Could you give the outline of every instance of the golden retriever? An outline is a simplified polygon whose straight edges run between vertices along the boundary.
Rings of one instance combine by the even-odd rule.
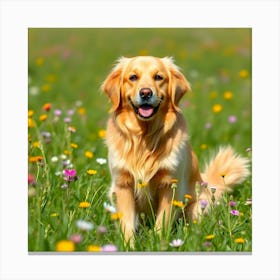
[[[187,208],[188,215],[192,218],[197,218],[201,208],[199,202],[205,200],[211,203],[212,194],[210,187],[215,187],[215,199],[219,199],[224,190],[230,191],[232,186],[242,182],[248,174],[248,160],[235,154],[231,147],[220,148],[219,152],[210,162],[203,174],[199,172],[198,161],[189,143],[189,136],[185,120],[179,107],[179,103],[184,94],[190,90],[190,84],[174,63],[172,58],[167,57],[161,58],[149,56],[139,56],[130,58],[121,57],[102,85],[102,89],[112,101],[111,115],[107,123],[106,140],[108,151],[109,164],[112,180],[110,191],[110,197],[115,196],[117,211],[122,214],[120,221],[126,242],[133,244],[133,240],[139,214],[143,212],[147,215],[155,214],[155,227],[158,231],[169,223],[172,200],[184,201],[184,195],[188,193],[192,197]],[[208,182],[208,187],[203,187],[197,198],[195,186],[203,182]],[[176,189],[170,186],[176,182]]]

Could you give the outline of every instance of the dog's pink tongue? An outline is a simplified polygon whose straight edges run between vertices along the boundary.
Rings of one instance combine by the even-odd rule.
[[[153,107],[140,107],[138,110],[141,116],[146,117],[146,118],[151,116],[152,115],[154,110]]]

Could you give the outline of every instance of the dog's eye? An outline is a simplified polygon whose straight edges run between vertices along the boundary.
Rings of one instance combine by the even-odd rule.
[[[164,79],[163,78],[161,75],[157,74],[154,76],[154,78],[156,81],[160,81]]]
[[[136,81],[138,78],[136,74],[132,74],[134,75],[129,76],[129,80],[132,81]]]

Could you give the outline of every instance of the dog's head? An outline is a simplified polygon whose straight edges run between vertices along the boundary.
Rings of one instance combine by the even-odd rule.
[[[171,110],[175,111],[179,111],[178,103],[184,94],[190,89],[190,85],[182,73],[180,72],[178,67],[174,64],[172,59],[168,57],[162,58],[147,56],[137,56],[139,57],[127,58],[123,57],[119,59],[116,65],[102,85],[102,90],[108,95],[112,102],[111,112],[115,112],[125,110],[132,110],[140,121],[151,121],[159,112],[166,113]]]

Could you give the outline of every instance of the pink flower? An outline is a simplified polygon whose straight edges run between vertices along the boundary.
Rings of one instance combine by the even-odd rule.
[[[107,244],[103,246],[102,247],[102,252],[117,252],[118,250],[118,249],[115,245],[111,244]]]
[[[80,243],[82,240],[82,235],[80,234],[74,234],[70,236],[70,240],[75,243]]]
[[[233,207],[236,206],[236,202],[234,201],[230,201],[229,204],[229,206]]]
[[[236,123],[237,121],[237,117],[233,115],[230,115],[228,118],[229,123]]]
[[[172,247],[179,247],[183,245],[184,241],[180,239],[175,239],[174,241],[173,239],[171,243],[168,244]]]
[[[231,214],[235,216],[239,216],[240,212],[237,210],[231,210],[230,213]]]
[[[76,175],[77,173],[75,169],[67,169],[63,170],[63,175],[64,175],[63,179],[66,181],[74,181],[78,179],[77,175]]]

